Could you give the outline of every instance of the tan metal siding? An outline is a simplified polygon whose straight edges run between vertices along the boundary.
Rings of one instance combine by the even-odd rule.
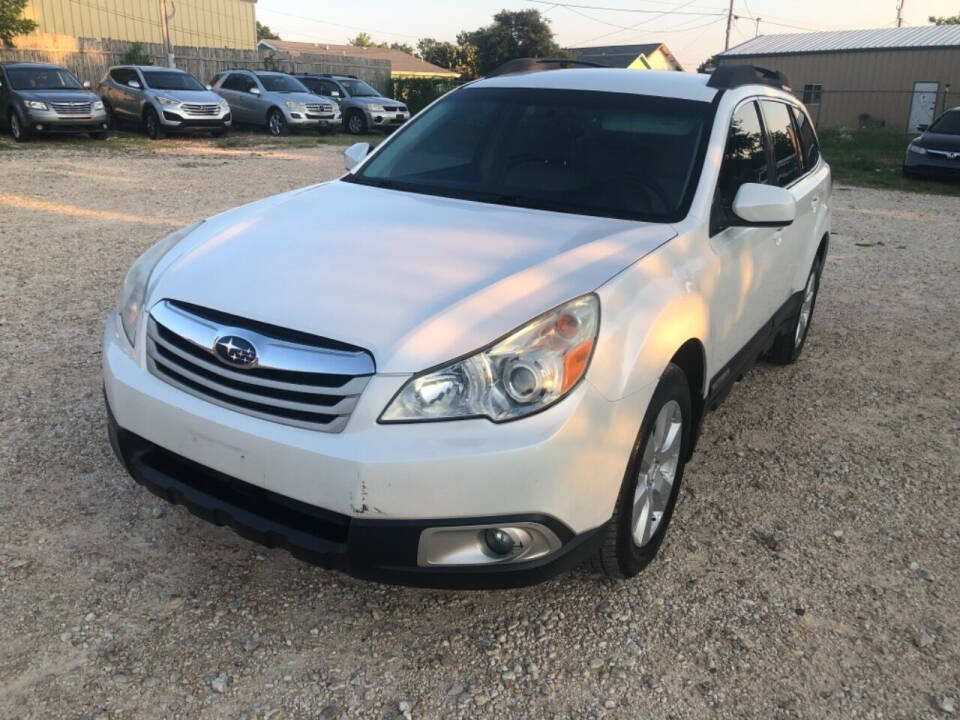
[[[821,107],[811,106],[810,110],[820,126],[858,126],[861,115],[869,115],[871,120],[897,131],[905,131],[915,82],[940,82],[940,92],[937,111],[946,103],[947,107],[960,105],[960,48],[938,48],[934,49],[886,50],[768,56],[720,58],[719,64],[749,63],[781,71],[786,74],[797,96],[801,98],[804,84],[820,84],[824,87]],[[944,98],[944,89],[947,84],[951,86],[949,94]]]
[[[158,0],[30,0],[24,14],[38,22],[38,33],[67,36],[77,38],[112,39],[151,43],[160,43],[162,39],[159,6]],[[168,11],[172,13],[169,23],[172,44],[186,46],[225,47],[252,50],[256,48],[255,12],[252,0],[168,0]]]

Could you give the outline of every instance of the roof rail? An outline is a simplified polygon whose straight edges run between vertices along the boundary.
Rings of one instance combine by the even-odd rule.
[[[340,73],[316,73],[295,71],[288,74],[309,77],[317,77],[334,78],[341,77],[355,79],[359,78],[355,75]]]
[[[751,65],[722,65],[716,68],[710,77],[707,86],[720,89],[731,89],[746,85],[760,84],[791,91],[787,77],[781,72]]]
[[[575,59],[559,58],[520,58],[508,61],[486,75],[486,78],[509,74],[527,72],[534,72],[573,67],[606,68],[607,66],[597,63]]]

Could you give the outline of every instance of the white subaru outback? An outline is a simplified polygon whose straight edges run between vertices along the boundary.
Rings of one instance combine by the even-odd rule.
[[[103,370],[112,445],[133,478],[160,496],[265,545],[285,547],[295,556],[360,577],[434,587],[502,587],[534,583],[588,558],[605,575],[629,578],[650,562],[661,544],[705,414],[759,357],[781,364],[796,361],[807,336],[827,248],[831,180],[808,115],[776,73],[739,65],[708,75],[573,67],[530,61],[450,92],[372,152],[363,144],[346,151],[347,175],[232,210],[172,234],[138,258],[125,279],[120,306],[105,327]]]

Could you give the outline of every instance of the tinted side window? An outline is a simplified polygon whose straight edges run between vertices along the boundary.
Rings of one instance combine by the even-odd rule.
[[[253,85],[252,80],[247,76],[237,73],[232,73],[223,83],[222,88],[229,90],[233,90],[243,92],[247,92]]]
[[[126,86],[129,81],[138,79],[136,72],[130,69],[118,68],[110,71],[111,76],[116,83]]]
[[[338,92],[342,97],[342,93],[339,88],[336,84],[328,80],[319,80],[320,88],[320,94],[326,96],[331,96],[334,91]]]
[[[774,183],[784,188],[802,175],[801,153],[796,130],[792,120],[788,106],[784,103],[772,101],[761,101],[765,122],[772,144],[775,166]]]
[[[755,183],[767,183],[769,169],[764,137],[755,102],[750,102],[741,106],[735,113],[731,123],[718,180],[716,195],[716,205],[726,208],[731,207],[737,191],[742,184],[750,182]]]
[[[799,129],[798,132],[803,150],[803,162],[805,170],[810,170],[817,164],[820,154],[816,136],[811,123],[807,114],[797,108],[793,108],[794,119],[796,124]]]

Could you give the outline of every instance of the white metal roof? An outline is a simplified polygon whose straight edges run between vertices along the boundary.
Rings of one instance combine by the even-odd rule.
[[[710,102],[716,94],[716,89],[707,86],[710,75],[671,71],[614,69],[610,68],[569,68],[534,72],[507,74],[480,80],[470,86],[477,87],[539,88],[600,91],[651,95]]]
[[[816,32],[758,36],[719,54],[722,57],[830,52],[875,49],[888,49],[960,47],[960,25],[929,26]]]

